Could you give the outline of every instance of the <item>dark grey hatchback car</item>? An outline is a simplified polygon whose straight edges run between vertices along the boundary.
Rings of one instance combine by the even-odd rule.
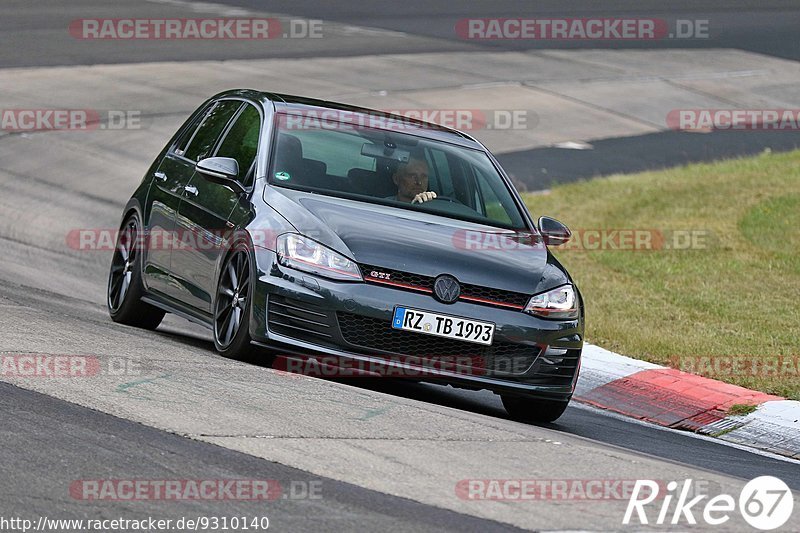
[[[584,333],[584,305],[574,281],[547,248],[568,241],[569,229],[552,218],[540,217],[537,227],[501,166],[481,143],[459,131],[372,110],[300,97],[237,89],[216,95],[198,108],[158,155],[124,210],[108,283],[108,308],[114,322],[154,329],[167,311],[212,328],[217,351],[228,357],[244,358],[258,345],[279,353],[283,361],[321,362],[362,375],[400,376],[471,389],[488,389],[500,395],[511,417],[526,421],[553,421],[562,414],[572,396],[578,376]]]

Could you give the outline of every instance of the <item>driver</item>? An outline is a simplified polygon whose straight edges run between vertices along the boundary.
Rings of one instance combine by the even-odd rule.
[[[437,196],[435,192],[427,190],[428,186],[428,164],[424,159],[416,156],[412,156],[407,163],[401,163],[392,176],[392,180],[398,188],[397,194],[386,199],[409,203],[421,203],[435,199]]]

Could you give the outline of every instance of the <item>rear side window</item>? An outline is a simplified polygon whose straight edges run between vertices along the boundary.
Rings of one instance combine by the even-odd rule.
[[[222,132],[232,117],[242,104],[240,101],[221,101],[211,109],[211,110],[205,117],[185,151],[184,157],[196,162],[210,156],[216,142]]]
[[[261,128],[261,117],[255,106],[247,103],[226,135],[215,156],[235,158],[239,166],[240,180],[245,187],[251,185],[253,172],[252,168],[258,148],[259,135]]]
[[[198,126],[206,115],[207,115],[209,110],[215,106],[215,102],[204,107],[204,109],[195,116],[191,123],[187,122],[183,132],[175,142],[172,149],[177,156],[184,156],[189,141],[193,138]]]

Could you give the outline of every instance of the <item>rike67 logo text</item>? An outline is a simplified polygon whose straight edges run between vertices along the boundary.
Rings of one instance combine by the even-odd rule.
[[[691,478],[680,484],[674,480],[666,484],[666,494],[659,493],[663,485],[653,480],[636,480],[623,520],[624,525],[635,524],[676,525],[680,523],[694,525],[698,523],[698,516],[707,525],[722,526],[730,521],[737,511],[750,526],[759,530],[774,530],[784,525],[790,519],[793,509],[793,496],[788,486],[780,479],[770,476],[762,476],[749,481],[740,492],[738,500],[728,494],[721,494],[711,497],[707,494],[697,494],[693,490]],[[645,508],[651,504],[650,512]],[[657,516],[652,515],[657,509]]]

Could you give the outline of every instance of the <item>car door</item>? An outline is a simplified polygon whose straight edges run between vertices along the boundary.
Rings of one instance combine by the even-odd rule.
[[[180,278],[172,267],[172,255],[175,244],[186,237],[177,220],[180,205],[186,195],[186,191],[195,173],[195,165],[197,161],[209,156],[221,134],[241,105],[240,101],[223,101],[213,103],[203,117],[198,126],[185,141],[173,147],[164,158],[154,178],[157,185],[152,204],[151,228],[154,237],[151,241],[149,262],[152,282],[147,286],[173,298],[178,298],[182,293]],[[169,235],[163,237],[162,232]]]
[[[211,103],[197,114],[195,119],[189,122],[158,164],[152,178],[152,185],[149,191],[149,208],[146,221],[150,234],[150,245],[144,250],[143,273],[143,280],[148,289],[166,293],[170,292],[171,282],[170,262],[176,215],[184,190],[194,173],[194,164],[183,156],[188,145],[194,137],[199,126],[215,104]]]
[[[186,239],[187,245],[176,244],[172,252],[171,267],[176,274],[181,289],[180,300],[201,313],[210,315],[218,275],[217,268],[228,247],[228,239],[235,225],[231,220],[243,221],[250,208],[249,194],[238,192],[228,186],[210,181],[200,173],[195,173],[185,191],[176,220],[178,231],[186,235],[193,235],[194,239]],[[207,156],[230,157],[236,159],[239,165],[239,183],[248,191],[252,188],[256,153],[258,148],[262,117],[257,107],[245,102],[215,147]]]

